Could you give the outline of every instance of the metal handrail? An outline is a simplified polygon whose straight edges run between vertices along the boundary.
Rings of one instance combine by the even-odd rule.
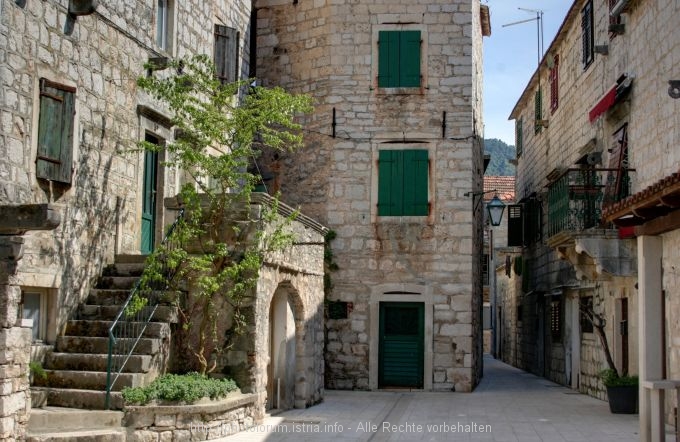
[[[177,266],[169,267],[166,259],[162,259],[160,273],[164,275],[163,282],[159,285],[155,281],[142,285],[143,276],[135,284],[108,331],[108,353],[105,409],[110,409],[110,394],[115,383],[119,377],[159,306],[159,294],[167,290],[170,282],[175,274]],[[170,241],[171,236],[184,218],[184,209],[180,209],[178,216],[167,231],[159,247],[170,253],[177,245]],[[132,300],[137,297],[147,298],[147,304],[132,315],[128,315],[128,308]]]

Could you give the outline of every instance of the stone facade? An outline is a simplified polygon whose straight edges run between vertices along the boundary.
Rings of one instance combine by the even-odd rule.
[[[423,306],[423,375],[416,385],[427,390],[472,391],[481,376],[481,210],[475,213],[468,192],[478,192],[482,189],[481,42],[480,6],[478,1],[383,2],[286,2],[257,0],[257,77],[266,85],[280,85],[292,91],[310,93],[315,99],[315,112],[304,120],[306,147],[301,151],[272,160],[269,165],[276,173],[275,181],[284,198],[338,233],[331,246],[339,269],[331,274],[333,288],[328,301],[341,302],[345,313],[327,321],[326,348],[326,387],[341,389],[380,389],[380,308],[401,303]],[[428,152],[427,213],[420,216],[379,216],[378,211],[380,150],[420,149]],[[420,31],[420,87],[385,88],[378,85],[380,31]]]
[[[568,168],[577,169],[569,174],[583,177],[584,170],[611,169],[596,172],[604,203],[599,199],[596,208],[614,205],[626,195],[620,192],[613,201],[606,201],[611,178],[630,167],[628,194],[634,194],[677,169],[677,129],[678,101],[670,98],[667,81],[678,68],[677,52],[680,36],[672,18],[679,14],[677,2],[666,0],[647,0],[620,2],[625,7],[612,19],[607,2],[577,0],[570,9],[561,28],[511,114],[519,129],[517,182],[518,198],[526,211],[537,202],[542,214],[542,235],[524,241],[522,256],[525,266],[521,291],[507,292],[506,303],[522,303],[525,315],[520,334],[511,328],[507,339],[515,341],[517,347],[538,351],[519,352],[518,366],[604,399],[603,388],[595,375],[606,366],[602,349],[595,334],[582,331],[583,324],[577,317],[578,303],[592,297],[607,320],[606,334],[618,369],[636,373],[643,362],[642,324],[638,318],[641,293],[638,289],[640,254],[635,239],[619,239],[644,234],[637,230],[613,230],[624,223],[612,225],[609,221],[579,228],[556,228],[561,213],[550,207],[551,193]],[[677,244],[672,231],[664,235],[664,290],[672,291],[672,282],[665,273]],[[576,207],[579,193],[583,196],[584,182],[570,181],[570,207]],[[559,332],[552,337],[550,309],[557,304]],[[666,310],[667,324],[675,323],[674,301],[667,297]],[[527,329],[527,311],[538,312],[538,326]],[[542,90],[542,115],[536,116],[536,91]],[[592,24],[592,39],[588,39],[583,24],[586,19]],[[666,340],[673,341],[672,326],[666,326]],[[665,359],[670,378],[674,365]]]

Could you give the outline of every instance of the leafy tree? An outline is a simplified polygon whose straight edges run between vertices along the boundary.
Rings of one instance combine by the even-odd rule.
[[[178,194],[185,213],[167,241],[160,245],[149,258],[142,279],[140,293],[152,294],[159,286],[166,292],[187,291],[185,302],[178,302],[184,330],[190,341],[186,348],[194,359],[194,365],[203,375],[216,369],[217,355],[222,349],[217,346],[219,325],[231,320],[232,333],[241,333],[248,321],[240,309],[256,285],[258,272],[267,253],[280,249],[290,243],[292,237],[284,231],[291,218],[282,220],[277,214],[278,194],[271,206],[262,208],[262,213],[255,216],[250,208],[251,194],[259,178],[248,170],[259,153],[258,149],[291,150],[302,146],[301,128],[295,117],[311,110],[311,99],[305,95],[292,96],[280,88],[248,87],[248,82],[224,84],[216,78],[214,66],[207,56],[196,56],[190,59],[170,63],[171,70],[138,79],[138,87],[163,104],[170,112],[177,136],[175,140],[161,146],[147,142],[140,143],[144,150],[165,151],[165,165],[183,173],[186,181]],[[133,303],[128,314],[138,310],[149,301],[140,295]],[[225,318],[224,305],[230,306],[232,317]],[[239,100],[237,93],[247,88],[247,92]]]

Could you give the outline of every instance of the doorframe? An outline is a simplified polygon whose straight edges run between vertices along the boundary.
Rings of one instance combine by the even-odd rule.
[[[379,332],[380,302],[416,302],[424,304],[424,341],[423,370],[423,390],[430,391],[433,387],[433,300],[434,296],[430,286],[417,284],[389,283],[374,286],[370,295],[369,306],[369,390],[378,390],[379,360]]]
[[[378,374],[378,382],[379,388],[385,388],[385,385],[381,386],[380,378],[381,372],[380,368],[382,364],[383,371],[384,373],[384,362],[381,356],[380,351],[384,349],[385,343],[384,339],[380,339],[385,335],[384,331],[386,326],[385,319],[383,316],[385,309],[392,307],[396,308],[401,307],[408,307],[417,309],[418,321],[422,320],[422,324],[418,324],[418,335],[422,335],[423,342],[420,342],[423,354],[419,355],[420,359],[419,369],[421,370],[420,386],[403,386],[407,388],[419,389],[423,388],[424,382],[424,320],[424,309],[425,307],[423,302],[395,302],[381,301],[379,304],[379,342],[378,363],[379,367]]]

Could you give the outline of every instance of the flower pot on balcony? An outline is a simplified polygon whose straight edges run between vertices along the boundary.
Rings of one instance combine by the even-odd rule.
[[[634,414],[638,412],[638,385],[624,385],[622,386],[606,386],[610,409],[611,413],[620,414]]]

